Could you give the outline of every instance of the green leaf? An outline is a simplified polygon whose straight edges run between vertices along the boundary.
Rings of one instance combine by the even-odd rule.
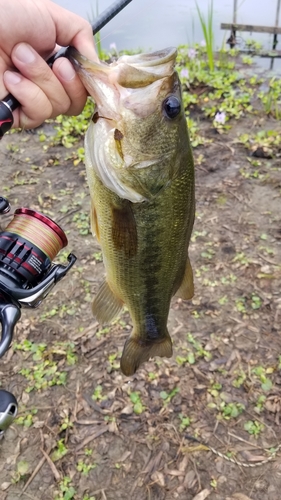
[[[272,387],[273,384],[272,383],[270,379],[266,378],[264,382],[261,386],[264,391],[269,391]]]
[[[29,466],[28,462],[23,460],[24,461],[19,461],[17,465],[17,472],[21,475],[19,476],[23,476],[28,472]]]

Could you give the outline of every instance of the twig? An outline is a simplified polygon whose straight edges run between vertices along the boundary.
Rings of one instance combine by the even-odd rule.
[[[227,144],[228,143],[223,143],[216,141],[212,144],[217,144],[223,147],[224,147],[228,148],[231,152],[233,156],[234,153],[236,151]]]
[[[38,499],[32,496],[26,492],[22,493],[27,497],[32,500],[38,500]]]
[[[50,457],[43,449],[44,448],[40,448],[41,451],[49,465],[53,473],[56,480],[58,481],[62,478],[61,477],[58,471]]]
[[[28,487],[40,470],[44,464],[46,460],[46,458],[44,455],[37,465],[32,474],[29,478],[21,492],[21,495],[25,493],[25,492]],[[47,454],[49,454],[51,452],[52,448],[53,447],[49,447],[47,450]]]
[[[107,425],[105,426],[100,428],[92,434],[83,440],[81,444],[75,449],[78,451],[79,451],[90,442],[98,437],[108,431],[108,427]]]
[[[194,470],[198,483],[198,491],[201,491],[202,488],[201,487],[200,474],[199,476],[198,471],[197,469],[195,460],[193,460],[192,456],[190,456],[190,460],[192,461]]]
[[[95,322],[87,328],[81,332],[80,332],[73,336],[73,340],[75,341],[87,335],[99,326],[99,323],[97,322]],[[95,331],[94,333],[96,333]]]
[[[65,219],[67,217],[68,217],[81,210],[81,207],[79,207],[74,209],[73,209],[69,211],[56,220],[57,223],[60,224],[61,224],[61,221]]]
[[[258,254],[258,256],[266,262],[275,266],[277,266],[279,265],[275,262],[267,258],[261,254]]]
[[[228,431],[228,435],[238,440],[258,449],[263,449],[262,447],[248,441],[243,438],[232,433]]]

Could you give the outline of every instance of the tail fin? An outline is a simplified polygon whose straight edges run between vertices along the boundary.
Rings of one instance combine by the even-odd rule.
[[[128,376],[133,375],[141,364],[156,356],[165,357],[171,357],[173,353],[172,348],[172,342],[167,329],[165,335],[161,340],[155,341],[147,341],[147,343],[141,342],[140,337],[135,334],[134,332],[126,342],[123,351],[120,364],[121,369],[124,375]]]

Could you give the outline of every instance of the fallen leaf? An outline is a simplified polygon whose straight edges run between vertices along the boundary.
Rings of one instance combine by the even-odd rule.
[[[10,482],[3,482],[1,485],[1,489],[2,491],[6,491],[9,487],[11,484]]]
[[[151,476],[152,481],[154,481],[162,487],[166,486],[165,485],[165,479],[163,473],[159,472],[160,471],[155,471]]]
[[[207,489],[205,489],[203,490],[194,497],[193,498],[192,500],[204,500],[210,495],[211,491]]]
[[[242,493],[233,493],[231,497],[227,497],[227,499],[225,500],[252,500],[251,498],[247,496]]]

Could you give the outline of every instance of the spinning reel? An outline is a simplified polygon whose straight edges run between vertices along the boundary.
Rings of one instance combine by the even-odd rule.
[[[15,326],[21,316],[21,307],[35,308],[45,299],[57,282],[64,277],[76,261],[76,255],[68,254],[68,265],[53,264],[52,262],[60,250],[66,246],[68,242],[64,231],[50,218],[34,210],[26,208],[20,208],[15,210],[13,218],[4,231],[0,231],[0,322],[2,326],[2,331],[0,341],[0,358],[4,355],[11,343]],[[0,437],[13,421],[17,413],[17,402],[15,397],[7,391],[0,390]],[[0,197],[0,214],[6,214],[11,210],[7,199]]]

